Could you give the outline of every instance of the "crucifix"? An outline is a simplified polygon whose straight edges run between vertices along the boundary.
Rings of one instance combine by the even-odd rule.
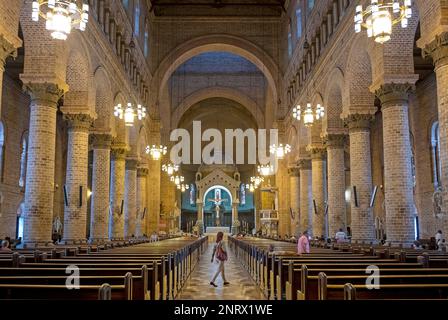
[[[220,225],[220,206],[222,202],[226,202],[228,200],[226,199],[222,199],[220,189],[215,189],[215,197],[212,199],[207,199],[207,201],[210,201],[214,203],[215,207],[216,216],[215,217],[215,223],[218,228]]]

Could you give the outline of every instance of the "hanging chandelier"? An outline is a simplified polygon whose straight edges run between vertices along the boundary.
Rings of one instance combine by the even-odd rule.
[[[302,109],[301,105],[299,105],[293,109],[293,117],[299,121],[303,118],[303,122],[306,127],[311,127],[314,123],[316,121],[324,117],[325,113],[324,107],[321,104],[317,104],[315,110],[313,110],[311,103],[307,103],[305,110]]]
[[[263,176],[269,176],[273,174],[274,170],[274,169],[272,165],[259,165],[258,168],[258,172]]]
[[[181,185],[184,181],[184,177],[182,176],[172,176],[170,180],[172,183],[173,181],[176,186],[177,186]]]
[[[257,189],[257,186],[256,186],[252,183],[250,184],[246,184],[246,189],[250,190],[248,191],[252,193]]]
[[[376,42],[382,44],[390,40],[393,26],[401,22],[401,28],[407,28],[408,24],[408,20],[412,17],[412,0],[371,0],[371,4],[363,11],[362,5],[358,5],[356,8],[356,12],[354,20],[355,24],[355,32],[360,33],[364,27],[367,31],[367,37],[373,37]]]
[[[179,167],[180,166],[169,163],[170,164],[166,164],[162,165],[162,171],[166,172],[169,176],[171,176],[180,169],[179,168]]]
[[[138,104],[136,108],[131,104],[133,103],[128,103],[125,109],[124,109],[122,105],[120,104],[114,107],[114,115],[120,119],[121,120],[125,119],[124,120],[126,126],[133,126],[136,117],[140,120],[144,119],[146,116],[146,108],[139,105]]]
[[[178,184],[180,185],[176,185],[177,189],[181,191],[181,192],[185,192],[185,191],[189,190],[189,185],[187,184]]]
[[[59,40],[66,40],[68,36],[71,32],[72,28],[76,28],[82,31],[86,30],[89,14],[89,6],[84,1],[72,0],[33,0],[32,5],[32,20],[36,22],[39,21],[39,16],[46,20],[46,29],[52,32],[51,34],[52,38]],[[82,3],[80,8],[77,3]],[[46,7],[46,10],[42,10],[42,7]]]
[[[159,145],[161,146],[152,145],[151,147],[149,146],[146,147],[146,153],[151,155],[151,158],[154,160],[160,160],[162,156],[166,154],[167,152],[167,147],[165,146]]]
[[[253,176],[250,179],[252,185],[256,188],[260,185],[261,185],[262,182],[264,182],[264,177],[260,176]]]
[[[277,146],[277,145],[274,144],[270,146],[270,153],[275,155],[277,158],[278,159],[284,159],[285,155],[291,152],[291,146],[288,144],[285,145],[281,144]]]

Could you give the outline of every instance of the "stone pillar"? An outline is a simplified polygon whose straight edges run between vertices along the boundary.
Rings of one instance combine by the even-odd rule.
[[[308,230],[309,234],[312,235],[312,220],[313,214],[312,191],[312,171],[311,160],[307,159],[299,160],[298,165],[300,176],[300,231],[301,233],[306,230]]]
[[[328,227],[329,237],[334,237],[337,231],[341,228],[346,229],[346,213],[345,190],[346,186],[345,179],[345,172],[344,149],[346,136],[342,134],[331,134],[326,137],[327,155],[328,185]]]
[[[1,119],[2,99],[3,78],[4,70],[5,72],[5,67],[6,59],[10,56],[16,57],[16,48],[8,41],[7,41],[3,35],[0,35],[0,117]]]
[[[387,241],[393,245],[403,244],[407,245],[411,245],[415,239],[415,216],[413,190],[412,157],[412,153],[410,141],[410,132],[408,115],[409,93],[414,87],[410,84],[385,84],[376,93],[382,104],[384,161],[384,171],[386,222],[386,229]]]
[[[311,153],[312,161],[312,190],[313,212],[313,235],[318,237],[322,236],[326,236],[326,219],[325,215],[326,197],[325,189],[326,187],[326,165],[325,161],[326,149],[322,146],[312,146],[308,149]]]
[[[443,196],[443,204],[442,209],[444,213],[444,217],[436,228],[443,230],[443,234],[448,234],[448,32],[445,32],[436,37],[434,41],[427,45],[424,50],[424,56],[431,56],[434,63],[437,82],[438,119],[439,120],[440,140],[440,148],[441,180]]]
[[[112,144],[111,151],[111,161],[110,194],[111,211],[109,219],[110,223],[109,233],[111,239],[124,239],[124,214],[125,172],[125,159],[127,150],[125,145],[120,145]]]
[[[137,178],[138,182],[137,189],[137,210],[136,233],[136,237],[141,237],[146,233],[145,226],[146,228],[147,205],[146,196],[147,188],[147,184],[148,168],[142,167],[137,168]],[[146,214],[143,215],[145,211],[146,208]]]
[[[64,117],[68,124],[68,146],[67,157],[66,180],[65,184],[68,203],[65,207],[64,214],[64,223],[63,242],[67,244],[72,244],[76,242],[86,242],[87,204],[88,172],[88,155],[89,129],[93,120],[90,115],[84,114],[65,114]]]
[[[199,235],[200,234],[202,234],[204,230],[203,213],[203,204],[202,199],[200,200],[198,199],[196,203],[197,211],[197,218],[196,225],[198,228]],[[233,218],[233,215],[232,216]]]
[[[299,185],[300,187],[299,174],[299,167],[290,167],[288,169],[290,184],[290,208],[293,212],[294,216],[294,220],[291,216],[291,226],[289,234],[298,236],[302,230],[301,229],[299,217],[300,207],[300,190]]]
[[[110,149],[112,137],[108,134],[94,134],[90,136],[93,149],[92,191],[91,206],[90,237],[90,241],[94,243],[107,241],[109,237],[109,224],[110,204],[109,200],[110,194],[110,189],[109,185],[110,181]]]
[[[42,84],[28,83],[24,82],[24,88],[31,97],[27,168],[25,198],[24,244],[28,247],[45,245],[51,241],[52,229],[54,189],[54,185],[56,129],[56,121],[57,103],[64,91],[58,85],[46,83]]]
[[[232,205],[232,228],[231,233],[233,234],[237,234],[239,231],[240,223],[238,215],[238,210],[239,202],[233,202]]]
[[[352,195],[351,198],[351,224],[352,240],[361,241],[375,241],[375,235],[373,211],[370,207],[370,199],[372,191],[371,153],[370,142],[370,128],[373,117],[368,114],[352,114],[345,120],[349,128],[350,144],[350,166]],[[356,206],[353,187],[356,187],[357,204]]]
[[[124,236],[126,239],[130,238],[136,234],[136,226],[137,204],[137,160],[126,158],[125,182],[124,205]]]

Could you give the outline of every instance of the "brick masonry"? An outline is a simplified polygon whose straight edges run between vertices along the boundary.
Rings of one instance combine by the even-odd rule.
[[[112,145],[111,154],[110,201],[112,207],[110,219],[110,225],[109,229],[111,239],[124,239],[124,208],[125,186],[125,164],[126,148],[122,146],[116,146]],[[123,212],[122,209],[122,204],[123,206]]]
[[[125,170],[125,181],[124,204],[124,238],[130,238],[136,235],[137,204],[137,160],[133,159],[126,159]]]
[[[311,160],[307,159],[299,160],[298,165],[300,172],[300,231],[303,232],[307,229],[311,236],[312,234],[313,211],[312,194],[312,179]]]

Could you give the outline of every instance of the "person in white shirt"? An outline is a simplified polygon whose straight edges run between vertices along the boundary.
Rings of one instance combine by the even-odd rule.
[[[346,236],[345,231],[344,233],[342,228],[336,233],[335,238],[336,242],[339,243],[344,242],[346,238]]]
[[[439,229],[435,236],[436,243],[439,248],[440,248],[442,243],[443,237],[442,231],[440,230]]]

